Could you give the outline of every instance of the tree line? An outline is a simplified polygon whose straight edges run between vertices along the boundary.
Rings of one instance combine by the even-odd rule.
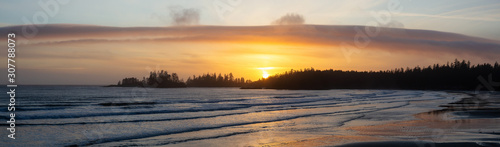
[[[215,73],[211,74],[207,73],[202,75],[189,77],[186,83],[187,83],[188,87],[241,87],[248,83],[251,83],[251,80],[246,80],[245,82],[245,78],[241,77],[242,78],[234,78],[233,74],[231,73],[222,75],[220,72],[219,74]]]
[[[246,85],[242,89],[259,89],[263,88],[272,89],[404,89],[427,90],[494,90],[499,91],[500,81],[500,67],[497,61],[494,65],[487,63],[475,65],[471,65],[470,61],[461,61],[455,60],[454,62],[443,65],[437,64],[425,67],[403,68],[397,68],[392,70],[380,71],[347,71],[328,69],[330,70],[317,70],[311,68],[300,70],[291,70],[287,72],[268,77],[267,79],[262,79]]]
[[[120,81],[115,85],[110,85],[110,87],[143,87],[164,88],[173,88],[184,87],[188,86],[184,83],[184,81],[179,79],[178,75],[175,73],[170,74],[166,71],[162,70],[160,71],[156,71],[150,72],[149,77],[143,77],[142,80],[138,80],[140,79],[134,77],[126,78],[125,78]]]
[[[166,71],[158,71],[150,72],[149,77],[144,77],[140,80],[134,77],[128,78],[124,78],[115,85],[109,85],[112,87],[151,87],[164,88],[187,87],[240,87],[243,89],[308,89],[312,90],[321,89],[403,89],[426,90],[481,90],[500,91],[500,67],[498,62],[492,65],[488,63],[473,65],[468,61],[463,60],[461,61],[456,60],[453,62],[441,65],[436,64],[425,67],[403,68],[397,68],[392,70],[370,71],[346,71],[329,69],[327,70],[317,70],[313,68],[308,68],[301,70],[292,70],[253,82],[244,78],[235,78],[232,73],[226,74],[209,73],[201,75],[189,77],[186,82],[178,77],[176,73],[169,73]]]
[[[166,71],[162,70],[160,71],[156,71],[150,72],[149,77],[143,77],[141,81],[140,79],[133,77],[121,79],[116,85],[109,85],[109,87],[142,87],[165,88],[169,88],[192,87],[242,87],[246,84],[251,82],[251,80],[246,80],[246,82],[244,77],[239,78],[235,78],[232,73],[226,74],[219,73],[217,77],[217,73],[209,74],[205,74],[197,76],[193,75],[194,76],[188,78],[186,82],[178,77],[179,76],[175,73],[170,74]]]

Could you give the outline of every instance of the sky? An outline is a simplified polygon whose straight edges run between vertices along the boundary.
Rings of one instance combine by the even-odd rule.
[[[500,54],[500,28],[500,2],[493,0],[463,1],[457,0],[429,1],[403,0],[383,0],[379,1],[357,0],[332,1],[328,0],[251,0],[143,0],[46,0],[36,1],[20,0],[14,1],[0,0],[0,33],[16,32],[18,37],[18,82],[24,84],[63,84],[76,85],[85,84],[100,85],[113,84],[125,77],[145,77],[151,70],[165,70],[178,73],[184,80],[193,75],[218,72],[227,73],[232,72],[235,76],[256,80],[266,73],[273,75],[289,70],[313,67],[317,69],[368,70],[384,70],[402,67],[425,66],[437,63],[443,64],[456,58],[470,60],[474,63],[495,62]],[[0,59],[6,58],[6,53],[2,52]],[[1,35],[0,39],[5,40],[6,35]],[[6,46],[4,41],[0,45]]]

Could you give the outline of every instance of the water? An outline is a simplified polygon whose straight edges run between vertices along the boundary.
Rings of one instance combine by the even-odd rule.
[[[80,145],[103,146],[225,146],[254,146],[280,144],[331,135],[340,135],[347,136],[356,134],[356,132],[344,129],[347,127],[380,124],[392,121],[399,121],[416,119],[411,114],[437,109],[439,105],[455,101],[466,95],[434,91],[380,90],[323,90],[319,91],[283,90],[243,90],[236,88],[179,88],[165,89],[87,86],[21,86],[17,88],[16,117],[16,140],[7,139],[8,130],[1,131],[2,136],[0,146],[57,146]],[[7,121],[8,117],[7,109],[0,109],[2,122]],[[7,123],[2,123],[2,127],[7,127]]]

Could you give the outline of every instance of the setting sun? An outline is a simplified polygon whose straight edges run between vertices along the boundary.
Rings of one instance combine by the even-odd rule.
[[[270,75],[267,70],[271,70],[276,68],[273,67],[263,67],[259,68],[256,68],[262,70],[262,78],[266,79],[266,77],[267,79]]]
[[[269,76],[270,75],[266,72],[268,71],[263,71],[262,77],[264,78],[268,78]]]

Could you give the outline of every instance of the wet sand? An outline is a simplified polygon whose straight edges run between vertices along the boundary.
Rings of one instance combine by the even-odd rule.
[[[480,144],[473,142],[462,142],[442,143],[431,142],[419,141],[386,141],[384,142],[368,142],[354,143],[343,145],[337,146],[340,147],[473,147],[498,146],[497,144],[493,143],[480,143]]]
[[[355,126],[346,127],[345,130],[353,132],[351,136],[345,136],[339,135],[306,139],[301,141],[271,145],[268,146],[336,146],[349,147],[372,146],[417,146],[421,147],[428,146],[444,147],[453,146],[500,146],[500,95],[486,94],[476,95],[470,94],[470,97],[464,98],[452,103],[440,105],[442,109],[432,110],[428,112],[413,114],[414,120],[398,121],[377,125]]]

